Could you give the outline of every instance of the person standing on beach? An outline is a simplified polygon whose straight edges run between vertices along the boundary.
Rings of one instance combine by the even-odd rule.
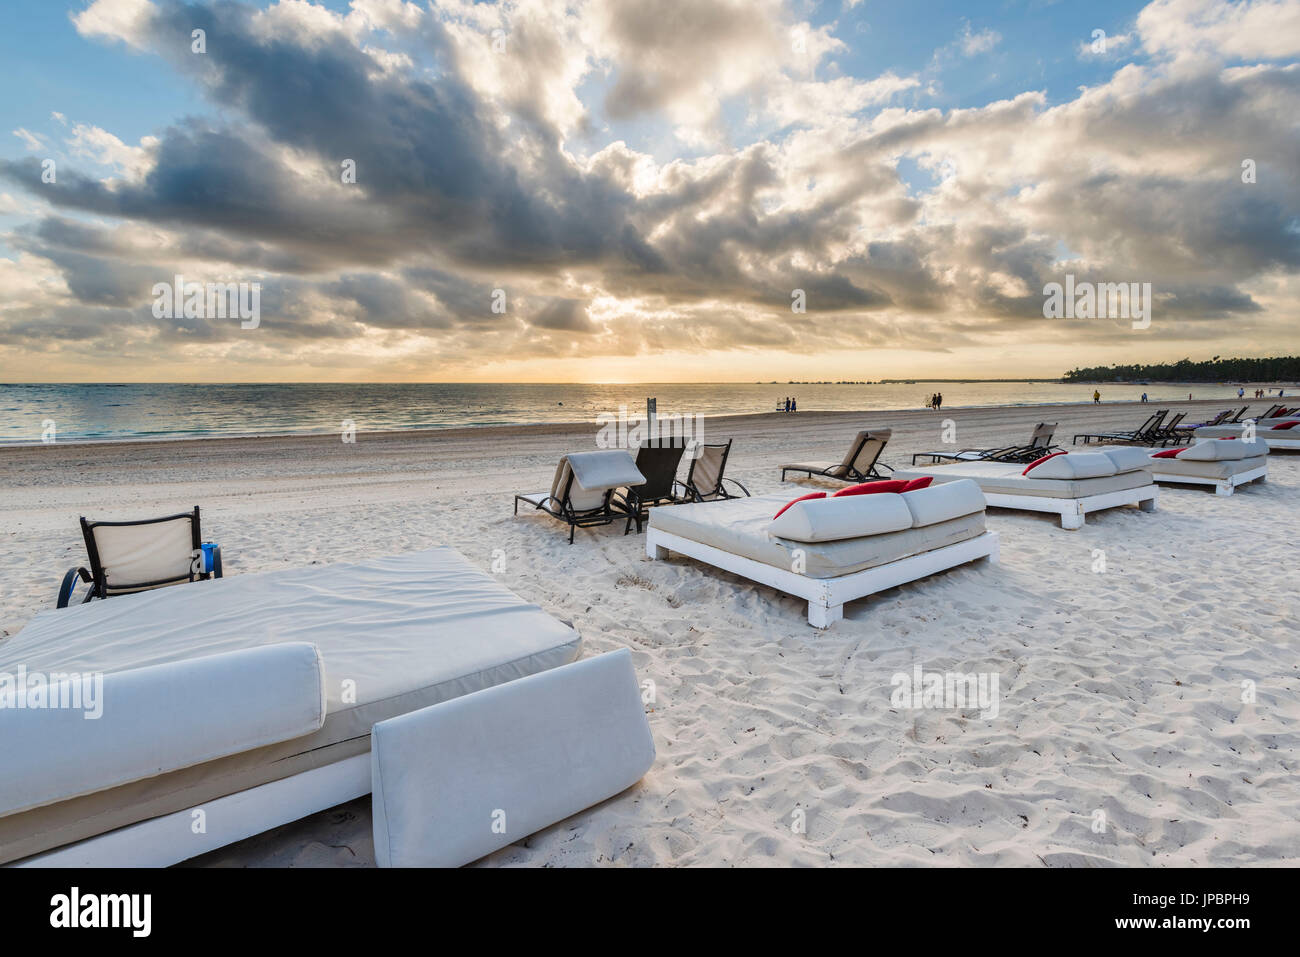
[[[1243,387],[1239,387],[1238,393],[1238,397],[1239,399],[1244,397],[1244,389]]]
[[[797,412],[797,398],[792,397],[791,401],[790,410],[792,412]]]
[[[1094,394],[1093,398],[1094,404],[1100,404],[1100,394],[1099,390],[1094,390]]]
[[[943,398],[942,393],[937,393],[935,397],[935,408],[936,410],[940,409],[942,404]]]
[[[790,410],[790,398],[785,396],[784,403],[784,407],[783,411],[788,413]]]
[[[1141,397],[1141,403],[1148,403],[1148,394],[1144,392]]]

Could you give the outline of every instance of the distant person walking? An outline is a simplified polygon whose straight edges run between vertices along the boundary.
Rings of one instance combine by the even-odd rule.
[[[1240,387],[1239,386],[1238,393],[1238,397],[1239,399],[1243,397],[1244,397],[1244,388]]]
[[[1141,403],[1148,403],[1149,399],[1148,398],[1148,394],[1144,392],[1141,397]]]
[[[1101,396],[1099,390],[1094,390],[1093,400],[1095,404],[1099,404]]]
[[[936,410],[940,409],[942,405],[943,398],[942,393],[937,393],[935,397],[935,406]]]
[[[797,398],[792,397],[790,407],[790,412],[797,412]]]
[[[784,412],[788,413],[790,411],[791,401],[789,396],[784,399]]]

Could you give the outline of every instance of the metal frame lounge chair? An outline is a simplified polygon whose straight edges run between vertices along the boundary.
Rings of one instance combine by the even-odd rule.
[[[911,464],[916,465],[919,458],[928,458],[932,464],[945,460],[958,461],[994,461],[1018,463],[1029,463],[1057,448],[1051,444],[1057,423],[1039,423],[1033,431],[1028,445],[988,449],[964,449],[952,452],[940,451],[914,453]]]
[[[858,483],[881,480],[887,478],[876,470],[878,466],[892,473],[894,469],[878,460],[892,433],[892,429],[886,428],[858,431],[847,454],[839,463],[824,461],[781,465],[781,482],[786,481],[787,472],[805,472],[810,477],[829,478],[839,481]]]
[[[79,580],[91,586],[80,603],[183,583],[222,577],[221,549],[215,544],[210,545],[211,569],[204,560],[199,506],[190,511],[146,520],[122,521],[89,521],[82,516],[80,522],[91,568],[80,566],[68,570],[59,587],[56,608],[67,608]]]
[[[1092,439],[1100,441],[1133,442],[1145,444],[1152,444],[1155,440],[1151,437],[1159,431],[1164,419],[1169,413],[1169,409],[1163,409],[1153,414],[1137,429],[1128,432],[1122,431],[1103,433],[1088,433],[1076,434],[1073,438],[1073,444],[1079,444],[1079,440],[1084,439],[1083,444],[1089,444]]]
[[[1192,429],[1179,425],[1186,416],[1186,412],[1177,414],[1160,428],[1152,432],[1150,437],[1153,445],[1157,444],[1163,446],[1169,443],[1180,444],[1191,439]]]
[[[666,503],[675,503],[674,488],[676,481],[676,473],[685,449],[685,443],[654,443],[639,446],[636,457],[636,468],[646,477],[642,484],[628,486],[615,493],[611,500],[611,507],[625,513],[627,517],[624,534],[628,534],[634,522],[638,533],[642,531],[642,524],[651,506]]]
[[[519,502],[523,501],[569,525],[569,544],[573,543],[576,529],[612,524],[616,517],[611,501],[613,493],[620,487],[641,484],[646,480],[626,450],[616,449],[571,454],[562,456],[556,470],[550,492],[516,494],[514,501],[514,515],[518,515]]]
[[[713,501],[750,496],[748,489],[741,483],[724,475],[733,440],[728,440],[725,444],[701,445],[695,446],[685,482],[676,482],[677,502],[698,502]],[[739,490],[740,495],[729,491],[725,486],[728,481]]]

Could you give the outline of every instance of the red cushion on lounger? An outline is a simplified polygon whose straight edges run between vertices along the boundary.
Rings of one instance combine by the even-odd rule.
[[[928,487],[933,482],[933,476],[924,476],[919,478],[913,479],[907,482],[901,492],[908,492]]]
[[[901,492],[908,483],[904,480],[882,480],[858,484],[841,489],[833,493],[833,497],[838,497],[868,494]]]
[[[774,521],[777,518],[793,505],[801,501],[825,498],[826,492],[816,492],[801,496],[792,500],[782,507],[774,517]]]
[[[1066,452],[1062,451],[1043,456],[1031,463],[1022,471],[1022,475],[1028,475],[1029,472],[1037,466],[1059,455],[1067,454]]]
[[[1299,424],[1300,426],[1300,420],[1290,420],[1277,424],[1272,427],[1273,430],[1288,430]]]
[[[1180,448],[1166,449],[1152,454],[1151,458],[1173,458],[1178,456],[1186,447]]]

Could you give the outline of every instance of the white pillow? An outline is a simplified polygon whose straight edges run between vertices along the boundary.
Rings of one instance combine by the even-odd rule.
[[[1237,460],[1268,454],[1267,444],[1261,441],[1245,442],[1235,439],[1208,439],[1184,449],[1176,458],[1192,461],[1214,461]]]
[[[453,867],[469,863],[624,791],[641,778],[654,763],[655,749],[629,650],[622,649],[442,702],[374,725],[371,742],[373,829],[376,860],[381,867]]]
[[[0,741],[4,742],[3,783],[0,787],[0,815],[49,804],[312,733],[322,727],[326,711],[323,664],[315,644],[290,641],[101,675],[98,719],[93,708],[53,708],[0,708]],[[85,682],[62,682],[57,687],[65,704],[74,700],[71,691],[94,691],[95,682],[88,676]]]
[[[857,538],[904,530],[913,527],[913,517],[902,496],[896,493],[875,493],[800,501],[789,507],[769,524],[769,534],[796,542],[819,542]]]
[[[1120,446],[1102,450],[1102,454],[1106,456],[1114,465],[1117,474],[1129,472],[1150,467],[1150,449],[1128,446]]]
[[[986,502],[982,491],[975,481],[968,479],[962,479],[902,493],[901,497],[907,506],[913,518],[913,527],[921,527],[935,524],[985,510]]]
[[[1032,479],[1044,479],[1073,480],[1107,476],[1116,474],[1116,465],[1105,453],[1068,453],[1064,455],[1057,455],[1029,471],[1026,477]]]

